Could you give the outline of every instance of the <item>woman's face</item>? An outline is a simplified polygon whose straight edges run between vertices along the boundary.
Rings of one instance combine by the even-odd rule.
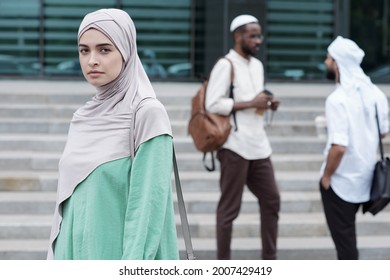
[[[78,49],[79,51],[79,59],[83,74],[87,81],[95,87],[99,87],[107,84],[111,82],[116,78],[117,78],[121,71],[123,62],[122,55],[112,42],[102,33],[95,29],[89,29],[80,37]]]

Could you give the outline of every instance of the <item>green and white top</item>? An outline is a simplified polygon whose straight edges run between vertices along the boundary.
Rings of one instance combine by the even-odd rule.
[[[140,145],[133,162],[127,157],[105,163],[96,168],[87,178],[78,185],[71,197],[62,204],[63,219],[61,225],[61,229],[55,243],[54,254],[54,259],[90,259],[95,260],[102,259],[106,260],[131,259],[146,260],[171,259],[178,259],[177,237],[173,210],[171,178],[172,168],[172,138],[167,135],[160,135]],[[152,158],[166,159],[166,161],[155,160],[153,161],[143,160]]]

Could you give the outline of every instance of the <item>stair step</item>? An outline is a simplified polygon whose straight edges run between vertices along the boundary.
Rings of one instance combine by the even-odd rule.
[[[313,237],[309,238],[305,237],[299,238],[294,237],[290,238],[278,238],[278,259],[283,260],[331,260],[336,259],[336,255],[332,241],[329,237]],[[29,239],[19,240],[0,240],[0,259],[17,260],[41,260],[46,258],[48,244],[48,240],[44,239],[40,240]],[[383,260],[390,259],[390,236],[377,236],[373,238],[370,236],[358,236],[360,259],[367,260]],[[251,260],[260,259],[261,253],[260,238],[233,238],[231,246],[232,250],[232,259]],[[216,248],[215,239],[193,238],[192,241],[196,258],[200,260],[212,260],[216,258]],[[179,244],[181,259],[185,259],[185,252],[184,241],[180,239]]]
[[[53,214],[57,195],[56,192],[33,191],[33,192],[28,191],[24,191],[14,192],[0,192],[0,215],[18,215],[25,214],[34,215]]]
[[[300,213],[280,212],[278,237],[298,237],[329,236],[329,232],[323,212],[308,212]],[[376,236],[387,235],[390,229],[390,211],[384,211],[381,216],[372,217],[371,215],[365,215],[358,212],[357,219],[357,232],[359,236]],[[216,218],[215,213],[211,214],[190,214],[188,217],[191,230],[191,235],[195,238],[211,238],[216,236],[215,228]],[[241,213],[234,222],[233,233],[234,238],[250,238],[259,236],[260,227],[259,214],[255,213],[245,214],[247,213]],[[179,227],[178,232],[181,233]],[[179,219],[177,224],[180,224]]]
[[[51,214],[54,210],[56,196],[56,192],[45,192],[41,191],[31,192],[24,192],[1,192],[0,201],[0,214],[21,214],[25,213],[44,214]],[[320,200],[319,192],[311,192],[307,191],[301,192],[294,192],[289,191],[281,193],[281,212],[313,212],[320,211],[322,207]],[[204,213],[212,213],[215,211],[219,197],[219,192],[184,192],[184,197],[188,213],[195,213],[199,214]],[[258,204],[254,195],[245,189],[243,196],[243,203],[241,213],[258,213]],[[174,194],[175,208],[177,205],[177,198]]]
[[[278,239],[277,251],[278,259],[283,260],[332,260],[336,259],[336,254],[333,243],[330,237],[282,237]],[[390,236],[386,235],[384,236],[360,236],[357,237],[359,250],[359,258],[365,260],[386,259],[390,259]],[[260,238],[233,238],[231,246],[232,250],[232,259],[260,259],[261,251]],[[193,239],[193,244],[195,255],[198,259],[216,259],[216,243],[215,239],[208,239],[200,238],[198,239]],[[182,244],[182,249],[184,249]]]
[[[66,138],[66,134],[25,133],[10,133],[4,134],[0,133],[0,151],[8,151],[55,152],[62,153],[65,145]],[[273,150],[275,154],[298,153],[322,153],[325,145],[324,141],[315,137],[305,137],[301,136],[295,137],[283,137],[273,136],[269,138]],[[182,153],[197,152],[201,158],[202,153],[195,149],[192,139],[187,135],[185,136],[174,136],[175,147],[178,154]],[[390,143],[389,141],[384,141],[385,145]]]
[[[57,172],[43,172],[8,170],[10,171],[0,171],[0,191],[55,191],[57,188],[57,180],[58,176]]]
[[[17,169],[21,171],[25,170],[38,171],[58,171],[58,164],[61,153],[51,152],[40,152],[18,151],[0,151],[0,170],[6,171],[7,170],[13,170]],[[282,171],[299,171],[303,170],[312,171],[318,171],[323,160],[323,156],[319,154],[298,154],[294,155],[284,154],[274,154],[272,158],[275,170]],[[177,156],[178,165],[181,170],[192,171],[203,171],[204,167],[201,160],[201,155],[195,151],[191,153],[179,153]]]
[[[0,201],[0,214],[53,214],[56,197],[56,192],[45,192],[41,191],[31,192],[1,192]],[[322,212],[322,205],[319,191],[283,191],[281,194],[281,213],[313,213]],[[186,209],[189,214],[197,214],[214,213],[216,209],[219,197],[219,192],[188,192],[184,191],[184,197],[186,205]],[[258,206],[257,201],[253,194],[246,189],[243,195],[241,213],[258,213]],[[175,207],[177,207],[177,198],[174,194]],[[390,206],[383,209],[390,212]]]
[[[58,118],[62,119],[63,118],[71,119],[73,114],[81,105],[75,104],[21,104],[17,104],[13,103],[7,104],[2,103],[0,106],[0,118],[11,118],[16,120],[20,119],[29,118],[43,118],[47,119]]]
[[[7,239],[3,240],[0,240],[0,260],[42,260],[46,259],[49,243],[48,239],[24,239],[26,240],[18,239]]]
[[[0,171],[0,191],[56,191],[58,174],[54,171],[51,172],[47,171],[43,172],[39,171],[10,171]],[[276,179],[280,190],[285,191],[295,190],[299,191],[314,190],[318,190],[319,171],[314,171],[310,172],[306,171],[295,172],[287,171],[280,171],[276,170]],[[182,171],[179,166],[179,174],[181,181],[183,190],[186,192],[194,192],[199,191],[203,192],[214,191],[218,191],[219,181],[219,171],[211,172],[207,172],[206,170],[198,171]]]
[[[51,152],[62,153],[65,145],[66,138],[66,134],[22,133],[10,133],[4,134],[0,133],[0,151],[14,151],[37,152]],[[270,136],[269,139],[273,151],[273,155],[282,155],[311,154],[322,155],[325,145],[325,141],[314,136],[290,136],[286,137],[274,136]],[[178,155],[184,153],[197,153],[200,163],[202,158],[203,154],[195,149],[192,139],[188,136],[174,136],[175,149]],[[390,137],[388,137],[383,140],[385,152],[390,150]]]
[[[60,134],[67,134],[69,127],[70,118],[59,118],[55,119],[49,118],[45,119],[39,118],[0,118],[0,133],[37,133]],[[284,136],[302,136],[300,135],[316,136],[316,131],[314,121],[280,121],[276,122],[273,122],[271,126],[266,129],[269,136],[277,135]],[[184,136],[188,134],[188,130],[187,126],[188,122],[187,120],[171,120],[172,131],[174,135],[179,135]]]
[[[0,118],[5,118],[19,120],[26,118],[41,119],[63,119],[65,118],[69,120],[72,118],[73,114],[82,104],[46,104],[42,103],[38,104],[2,103],[0,106]],[[292,107],[287,105],[281,105],[277,112],[274,114],[273,119],[275,122],[284,121],[296,121],[309,120],[313,121],[316,116],[323,114],[324,110],[324,106],[309,107],[307,106],[296,106]],[[171,120],[182,120],[187,126],[186,122],[189,121],[191,112],[190,101],[186,104],[174,105],[166,105],[165,107]]]
[[[49,238],[53,215],[26,214],[22,215],[8,214],[10,215],[0,215],[0,240],[5,239],[45,239]],[[280,213],[278,237],[297,237],[330,236],[323,213]],[[359,213],[357,217],[357,232],[359,236],[377,236],[386,235],[390,229],[390,211],[382,213],[376,217],[373,217]],[[216,236],[215,229],[215,213],[207,214],[188,214],[188,218],[190,226],[191,234],[192,238],[212,238]],[[233,235],[234,238],[246,238],[259,237],[260,225],[259,214],[249,214],[241,213],[234,222]],[[180,217],[176,214],[177,231],[180,238],[182,237]]]

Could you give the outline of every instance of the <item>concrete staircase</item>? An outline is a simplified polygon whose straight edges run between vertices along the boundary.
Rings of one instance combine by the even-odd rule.
[[[0,81],[0,259],[45,259],[56,193],[58,160],[64,147],[69,122],[73,112],[93,95],[94,89],[84,82],[36,81]],[[317,138],[313,119],[323,111],[325,97],[333,90],[333,84],[268,84],[269,89],[282,101],[279,111],[275,114],[272,126],[267,128],[274,153],[272,157],[281,194],[282,204],[278,245],[280,259],[335,259],[335,252],[324,218],[318,187],[318,171],[323,159],[324,141]],[[196,151],[187,133],[191,97],[200,85],[196,83],[154,83],[155,90],[167,109],[172,123],[182,186],[186,203],[195,253],[198,259],[215,259],[215,211],[218,198],[218,171],[210,173],[203,169],[201,153]],[[359,214],[357,220],[358,240],[361,259],[390,259],[390,206],[385,211],[375,216]],[[260,259],[259,217],[257,204],[252,194],[246,190],[244,195],[241,213],[234,225],[233,259]],[[390,141],[385,140],[385,150],[390,151]],[[178,233],[181,237],[180,220],[177,214]],[[381,86],[385,92],[390,93],[390,86]],[[180,243],[183,259],[184,243],[180,237]]]

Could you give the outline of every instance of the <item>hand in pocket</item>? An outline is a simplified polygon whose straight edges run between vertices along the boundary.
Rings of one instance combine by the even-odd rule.
[[[325,190],[329,190],[330,186],[331,186],[330,183],[330,179],[328,179],[324,177],[323,176],[320,180],[319,185],[320,183],[320,187],[321,187]]]

